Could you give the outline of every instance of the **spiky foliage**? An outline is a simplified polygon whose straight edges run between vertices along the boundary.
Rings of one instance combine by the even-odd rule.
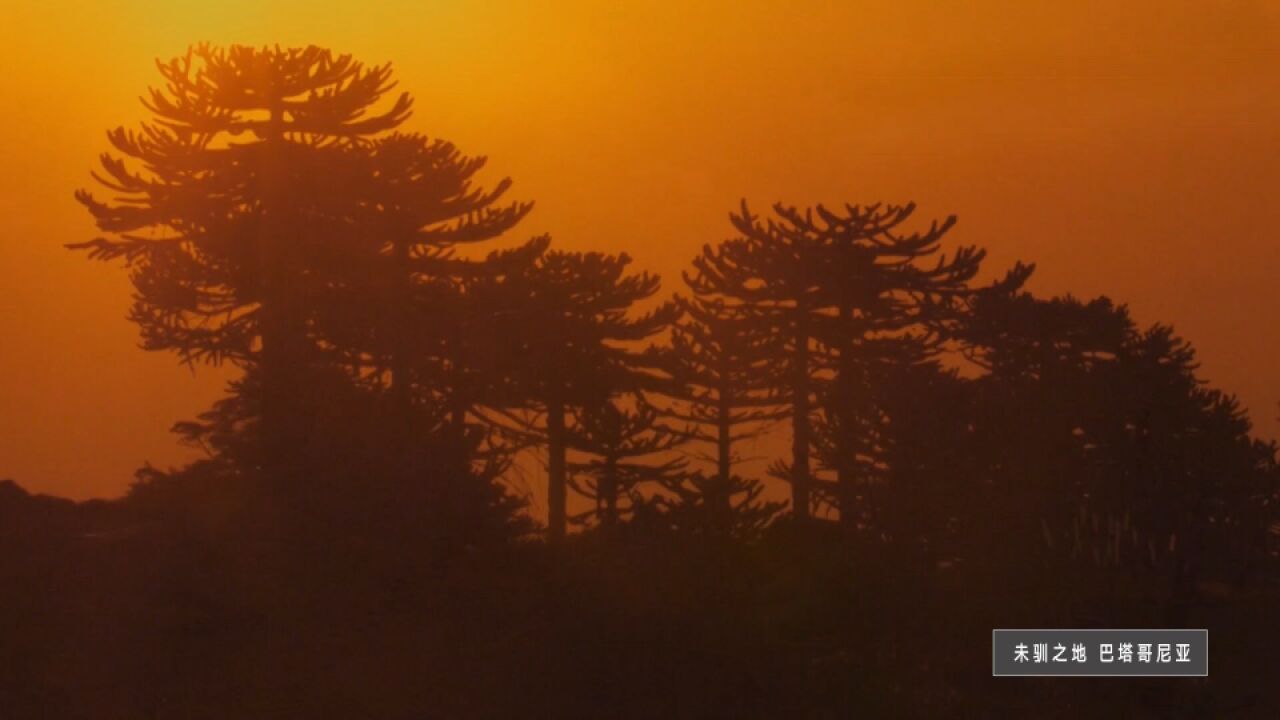
[[[425,402],[450,408],[460,425],[479,390],[471,386],[477,371],[470,347],[484,313],[464,291],[474,278],[498,276],[529,266],[550,244],[545,236],[481,256],[458,253],[502,237],[527,215],[533,204],[525,202],[500,203],[512,182],[505,177],[490,190],[475,185],[475,175],[486,165],[486,158],[464,156],[451,142],[414,135],[393,134],[371,142],[360,156],[367,179],[357,185],[357,224],[374,245],[366,265],[351,269],[353,280],[325,313],[328,330],[353,367],[372,374],[377,383],[390,389],[400,403]]]
[[[225,49],[201,45],[158,67],[165,87],[151,90],[143,102],[154,118],[136,131],[116,128],[107,137],[119,155],[103,154],[97,180],[117,197],[103,203],[85,189],[76,194],[106,236],[71,246],[102,260],[124,259],[130,267],[136,291],[132,319],[140,325],[147,350],[175,350],[185,362],[233,360],[242,364],[306,334],[305,298],[320,292],[333,275],[328,271],[350,257],[352,216],[350,164],[342,162],[354,144],[399,125],[408,115],[412,101],[403,93],[381,113],[373,109],[394,86],[389,65],[370,67],[320,48],[288,49],[235,46]]]
[[[320,48],[218,48],[202,45],[159,67],[165,83],[143,101],[154,118],[135,132],[118,129],[108,135],[118,154],[104,155],[98,179],[118,196],[104,203],[85,190],[77,194],[107,235],[75,246],[102,260],[123,260],[130,268],[136,290],[133,314],[148,349],[176,351],[185,363],[234,361],[246,374],[230,386],[231,396],[200,417],[176,428],[187,440],[204,443],[227,476],[249,473],[289,487],[290,498],[314,493],[327,468],[347,461],[336,456],[343,425],[360,448],[341,457],[383,458],[369,466],[365,483],[426,483],[421,457],[471,455],[479,489],[509,458],[472,427],[440,449],[447,400],[464,397],[462,324],[471,308],[462,298],[462,283],[527,265],[547,246],[544,238],[482,257],[462,256],[458,249],[500,237],[529,213],[530,203],[503,203],[509,178],[486,190],[474,182],[486,159],[466,156],[449,142],[393,132],[410,115],[409,95],[382,102],[394,87],[389,66],[370,67]],[[352,417],[341,419],[327,410],[340,398]],[[360,423],[383,430],[364,435],[355,430]],[[370,391],[390,386],[392,402]]]
[[[1222,567],[1245,567],[1246,559],[1263,554],[1260,516],[1274,490],[1275,445],[1250,438],[1250,420],[1234,397],[1208,387],[1198,376],[1193,348],[1165,325],[1139,329],[1126,309],[1102,298],[1085,303],[1070,297],[1044,300],[1022,294],[987,297],[975,304],[966,340],[974,345],[970,353],[991,371],[976,381],[978,392],[971,422],[975,430],[968,454],[984,466],[988,489],[983,512],[1011,533],[1043,538],[1055,549],[1070,545],[1062,538],[1083,505],[1095,517],[1109,518],[1134,531],[1177,546],[1182,559],[1172,571],[1175,582],[1191,582],[1209,555]]]
[[[986,253],[974,247],[961,247],[949,258],[942,254],[931,265],[926,259],[939,253],[942,238],[954,223],[954,218],[908,234],[899,229],[913,214],[915,206],[847,205],[839,212],[821,206],[805,211],[780,204],[774,206],[774,217],[763,219],[752,214],[744,200],[740,211],[730,217],[740,236],[713,248],[708,245],[694,263],[694,272],[686,279],[699,296],[717,299],[725,307],[784,337],[786,351],[775,359],[785,370],[787,381],[779,390],[791,410],[792,461],[775,471],[792,483],[794,512],[803,518],[809,512],[813,479],[809,454],[813,442],[812,411],[818,402],[819,380],[853,386],[854,365],[871,363],[883,348],[911,346],[923,357],[934,351],[952,331],[956,315],[977,289],[970,286]],[[1019,265],[998,286],[1002,291],[1020,285],[1031,270]],[[826,402],[851,396],[851,387],[823,393]],[[837,452],[848,457],[855,441],[851,435],[840,441],[851,446]],[[847,419],[840,425],[851,433],[858,423]]]
[[[670,455],[670,451],[688,440],[689,431],[664,426],[658,411],[639,393],[632,398],[631,407],[622,407],[616,399],[575,411],[569,444],[575,450],[591,457],[587,461],[569,464],[569,486],[595,503],[594,509],[573,519],[580,523],[594,522],[605,527],[612,527],[629,515],[636,505],[645,502],[640,487],[645,484],[664,485],[679,481],[687,464],[686,460]]]
[[[383,557],[457,552],[464,546],[508,541],[533,529],[523,512],[525,502],[509,493],[501,479],[508,457],[491,453],[478,463],[480,436],[453,433],[442,417],[401,406],[388,396],[369,392],[351,383],[346,374],[333,369],[313,373],[305,380],[319,391],[308,394],[298,413],[288,416],[297,436],[306,438],[307,445],[298,452],[294,472],[306,482],[305,488],[257,481],[260,469],[271,466],[252,426],[260,422],[257,369],[233,383],[233,392],[193,422],[180,423],[176,428],[186,442],[203,448],[209,456],[177,470],[162,472],[149,467],[140,472],[138,492],[167,496],[188,507],[170,508],[180,513],[200,512],[199,503],[227,504],[231,500],[242,527],[225,527],[224,532],[251,533],[263,530],[254,524],[265,523],[270,534],[307,542],[323,552],[352,547]]]
[[[725,478],[700,472],[690,472],[663,482],[666,493],[652,497],[649,506],[653,511],[649,520],[675,532],[697,536],[752,540],[757,538],[786,507],[786,502],[765,500],[763,496],[767,488],[761,480],[733,474]]]
[[[647,272],[627,274],[630,256],[550,251],[525,270],[500,277],[479,279],[470,290],[489,315],[484,335],[496,339],[500,347],[493,354],[494,398],[479,413],[514,437],[547,446],[549,475],[549,530],[552,538],[562,537],[566,529],[568,412],[600,405],[618,394],[666,388],[670,382],[652,353],[640,350],[637,345],[658,335],[679,317],[679,309],[669,302],[635,316],[633,307],[657,294],[661,279]]]
[[[694,425],[696,439],[714,446],[716,454],[704,457],[714,463],[716,476],[726,479],[733,475],[733,465],[742,459],[733,452],[734,442],[758,436],[768,422],[783,417],[776,389],[780,383],[773,363],[782,345],[777,336],[764,332],[749,318],[728,310],[721,304],[711,300],[677,297],[676,301],[684,313],[684,320],[672,328],[670,360],[681,393],[673,398],[674,403],[667,413]]]
[[[305,403],[311,369],[334,362],[318,333],[316,312],[335,288],[349,280],[349,268],[368,264],[368,233],[357,227],[353,188],[361,178],[360,148],[376,135],[395,128],[409,115],[411,100],[403,93],[381,112],[375,108],[393,87],[389,65],[367,67],[349,57],[315,47],[297,49],[234,47],[224,49],[201,45],[159,67],[165,87],[151,90],[143,102],[154,118],[135,132],[119,128],[107,134],[118,155],[104,154],[98,181],[117,195],[111,202],[99,202],[88,190],[76,193],[106,236],[72,246],[102,260],[123,259],[131,271],[135,294],[131,318],[140,326],[145,349],[175,351],[185,363],[231,361],[256,370],[263,442],[278,474],[286,475],[305,439],[288,433],[299,426],[290,419]]]

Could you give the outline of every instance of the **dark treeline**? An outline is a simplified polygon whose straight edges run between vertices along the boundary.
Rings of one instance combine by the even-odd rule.
[[[158,66],[164,82],[142,100],[153,118],[137,130],[112,130],[94,190],[77,193],[103,235],[72,247],[129,269],[143,347],[194,365],[230,363],[242,371],[220,402],[174,430],[205,455],[182,469],[143,468],[126,498],[79,507],[0,486],[4,582],[27,589],[0,601],[9,637],[0,664],[18,668],[4,688],[13,717],[844,717],[856,712],[885,717],[1277,716],[1268,616],[1277,593],[1277,447],[1256,438],[1238,401],[1199,380],[1192,347],[1165,325],[1142,326],[1110,299],[1042,298],[1025,291],[1031,265],[991,273],[981,248],[947,246],[954,217],[921,223],[913,205],[741,206],[730,213],[729,239],[702,247],[674,288],[619,254],[558,251],[548,236],[520,237],[531,203],[508,198],[512,182],[478,183],[485,162],[448,142],[402,131],[413,100],[395,92],[391,72],[319,49],[198,48]],[[1190,680],[993,680],[989,675],[991,627],[1210,627],[1211,678]],[[536,466],[547,471],[545,528],[529,514],[523,479]],[[785,453],[764,463],[745,456],[743,441],[770,434]]]

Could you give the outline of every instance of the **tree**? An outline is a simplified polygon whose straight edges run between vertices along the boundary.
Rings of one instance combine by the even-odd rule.
[[[754,325],[755,332],[783,337],[782,352],[773,358],[774,365],[787,379],[778,383],[778,400],[791,411],[792,459],[788,475],[792,490],[792,511],[798,519],[808,517],[810,503],[809,482],[810,416],[813,399],[812,381],[814,369],[810,357],[812,342],[810,326],[812,299],[808,280],[793,267],[795,263],[774,265],[784,254],[794,261],[805,248],[786,248],[783,240],[768,237],[769,230],[757,233],[744,201],[742,215],[730,215],[736,227],[745,220],[747,230],[742,236],[728,240],[715,247],[707,245],[693,261],[694,272],[685,274],[685,281],[695,295]]]
[[[422,561],[424,553],[456,553],[460,548],[505,541],[531,530],[523,500],[512,496],[500,480],[511,459],[504,454],[479,452],[483,437],[473,434],[461,437],[446,424],[442,413],[419,408],[407,412],[395,397],[356,385],[337,367],[309,378],[314,391],[306,394],[293,420],[307,444],[297,453],[291,470],[308,482],[304,492],[258,492],[253,471],[264,463],[253,426],[260,421],[257,369],[252,367],[232,384],[232,392],[194,420],[175,425],[184,442],[204,448],[209,456],[177,470],[163,472],[149,467],[140,470],[134,494],[173,499],[171,506],[153,508],[162,516],[182,518],[206,505],[218,508],[231,504],[238,524],[224,530],[251,537],[261,530],[331,553],[336,547],[357,548],[379,561],[398,556]]]
[[[920,561],[920,567],[932,569],[944,547],[958,539],[955,518],[968,517],[975,485],[984,479],[973,465],[973,431],[974,383],[961,377],[955,369],[944,368],[939,361],[909,362],[885,358],[857,377],[856,391],[844,398],[826,400],[816,430],[815,455],[824,468],[847,467],[845,477],[857,477],[857,483],[825,482],[818,486],[839,512],[844,531],[856,531],[878,545],[878,553],[896,549],[898,563]]]
[[[1039,519],[1055,522],[1064,511],[1068,517],[1074,511],[1060,501],[1087,472],[1076,429],[1083,427],[1098,376],[1107,364],[1118,359],[1135,329],[1127,309],[1103,297],[1084,304],[1072,297],[1039,299],[1026,292],[1006,296],[992,295],[977,299],[965,322],[963,354],[988,374],[978,379],[980,404],[974,419],[979,432],[974,444],[974,454],[987,454],[994,486],[1002,499],[991,507],[991,512],[1007,509],[1010,515],[999,520],[1007,526],[1031,522],[1026,532],[1039,533]],[[1026,422],[1026,417],[1036,417],[1034,424]]]
[[[1197,376],[1193,348],[1162,324],[1139,330],[1126,308],[1101,297],[1085,303],[1071,297],[1044,299],[1024,294],[986,296],[975,304],[965,332],[968,354],[990,373],[976,381],[975,442],[970,452],[985,469],[993,493],[983,505],[988,526],[993,515],[1007,533],[1043,538],[1050,548],[1080,553],[1081,516],[1096,526],[1125,528],[1125,543],[1115,533],[1103,547],[1093,547],[1113,563],[1134,561],[1141,568],[1164,568],[1172,593],[1186,597],[1204,567],[1248,569],[1264,553],[1264,525],[1259,510],[1274,491],[1275,446],[1252,438],[1250,421],[1234,397],[1208,387]]]
[[[666,479],[660,483],[666,492],[652,497],[646,506],[651,512],[646,513],[646,520],[668,530],[695,536],[740,539],[756,539],[786,507],[786,503],[766,500],[762,496],[766,488],[760,480],[732,474],[726,479],[716,475],[707,475],[699,470]]]
[[[530,202],[499,203],[512,183],[505,177],[491,190],[473,185],[475,175],[485,166],[485,157],[466,157],[447,141],[397,133],[374,140],[355,154],[362,178],[350,190],[356,198],[356,222],[370,246],[364,264],[345,268],[346,282],[327,296],[328,304],[321,313],[325,338],[342,353],[353,374],[370,386],[371,391],[389,393],[387,451],[409,462],[429,435],[444,425],[473,453],[479,469],[488,463],[508,464],[512,451],[485,426],[468,422],[471,407],[482,400],[494,376],[491,358],[497,351],[489,312],[467,288],[480,277],[498,277],[528,267],[547,247],[550,239],[542,235],[512,247],[480,255],[473,250],[506,234],[533,208]]]
[[[413,396],[449,407],[454,425],[462,425],[474,391],[468,390],[467,346],[477,330],[473,324],[484,321],[465,293],[465,284],[476,277],[511,272],[532,263],[550,243],[546,237],[537,237],[516,247],[478,257],[459,256],[456,250],[495,240],[513,228],[532,209],[532,202],[498,204],[512,183],[505,177],[491,190],[473,186],[474,176],[486,165],[486,158],[464,156],[451,142],[414,135],[393,134],[373,141],[360,156],[367,179],[351,189],[359,195],[358,223],[374,245],[368,265],[326,314],[334,323],[338,344],[353,352],[352,362],[374,372],[401,404],[409,404]]]
[[[151,90],[143,104],[154,117],[136,132],[118,128],[107,135],[119,155],[102,155],[103,174],[93,176],[118,196],[104,203],[84,189],[76,194],[106,235],[71,247],[88,251],[93,259],[126,261],[136,291],[131,317],[141,328],[144,349],[175,351],[185,363],[226,361],[255,369],[265,457],[283,463],[303,441],[292,420],[307,391],[311,370],[329,362],[315,331],[315,308],[348,266],[366,264],[368,249],[356,225],[351,192],[358,164],[350,161],[356,150],[377,134],[393,129],[408,117],[412,100],[402,93],[384,110],[374,108],[394,86],[388,65],[367,67],[349,57],[313,46],[301,49],[234,47],[224,49],[201,45],[159,67],[165,88]]]
[[[717,477],[726,480],[733,475],[733,465],[741,459],[732,452],[734,442],[757,436],[765,423],[783,417],[775,392],[778,382],[772,360],[782,346],[776,337],[760,331],[751,318],[735,313],[713,300],[677,298],[686,320],[672,327],[670,360],[681,394],[675,397],[676,405],[667,412],[695,426],[695,439],[715,445],[715,455],[710,458],[714,463]]]
[[[509,433],[546,446],[548,454],[548,482],[549,530],[552,540],[563,537],[566,529],[567,481],[566,454],[570,439],[566,422],[571,411],[599,406],[616,395],[666,387],[667,379],[651,353],[636,351],[635,345],[659,334],[678,318],[679,309],[669,302],[639,316],[630,316],[633,306],[656,295],[661,279],[647,272],[627,275],[630,256],[548,251],[530,268],[502,277],[482,278],[471,289],[494,321],[487,331],[500,341],[494,368],[500,387],[480,414]],[[541,413],[541,424],[519,413],[526,410]]]
[[[637,490],[644,483],[668,484],[680,480],[687,464],[684,459],[670,456],[669,452],[687,440],[690,433],[664,426],[657,410],[639,393],[633,400],[634,409],[620,407],[616,400],[609,400],[597,405],[585,407],[574,413],[575,424],[568,433],[572,449],[594,456],[589,461],[569,464],[568,483],[575,491],[595,502],[595,509],[577,519],[582,523],[593,517],[602,527],[612,528],[638,504],[645,501]]]
[[[763,221],[751,213],[745,202],[731,220],[740,235],[714,248],[706,245],[687,280],[698,296],[715,299],[730,310],[785,338],[785,354],[775,358],[788,379],[778,390],[791,410],[792,462],[780,470],[792,484],[793,510],[802,520],[809,513],[814,477],[809,463],[813,438],[812,415],[821,379],[835,386],[824,393],[830,416],[854,410],[850,399],[856,391],[857,376],[883,356],[913,356],[911,363],[929,358],[954,326],[964,300],[978,291],[970,285],[986,253],[973,247],[960,247],[949,259],[943,255],[931,267],[921,261],[939,252],[941,239],[954,223],[954,216],[923,231],[904,234],[897,229],[914,213],[914,206],[847,205],[839,212],[820,206],[804,211],[776,203],[773,217]],[[856,481],[852,475],[858,420],[847,418],[836,426],[837,483],[845,494]],[[990,290],[1006,291],[1020,285],[1031,271],[1020,264]]]

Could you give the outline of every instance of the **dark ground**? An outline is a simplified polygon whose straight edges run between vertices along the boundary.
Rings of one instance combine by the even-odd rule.
[[[377,539],[335,541],[269,531],[210,512],[169,522],[140,514],[126,502],[79,505],[26,495],[8,484],[0,490],[0,716],[7,718],[339,718],[600,717],[1109,717],[1142,718],[1280,717],[1275,613],[1280,597],[1275,587],[1205,588],[1192,603],[1172,607],[1145,578],[1119,569],[1097,569],[1014,545],[991,549],[988,562],[926,568],[886,549],[842,540],[830,529],[777,525],[752,544],[633,529],[574,537],[561,548],[530,541],[484,547],[418,547]],[[1206,679],[990,678],[991,627],[1154,627],[1177,626],[1210,629],[1210,676]]]

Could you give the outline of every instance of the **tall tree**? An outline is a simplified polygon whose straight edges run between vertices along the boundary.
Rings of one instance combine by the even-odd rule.
[[[699,476],[684,488],[705,495],[700,499],[714,515],[728,516],[733,498],[747,494],[752,501],[758,493],[754,488],[757,483],[736,475],[733,467],[743,459],[733,450],[736,442],[758,436],[769,422],[785,417],[775,390],[780,384],[773,363],[782,346],[777,337],[761,330],[750,318],[734,312],[713,299],[676,297],[676,301],[684,313],[684,320],[673,326],[669,356],[678,394],[667,413],[693,425],[694,439],[711,445],[715,452],[707,458],[716,470],[708,476]]]
[[[462,423],[469,405],[463,349],[478,320],[463,293],[465,284],[474,277],[507,273],[533,262],[550,242],[543,236],[514,247],[480,256],[458,254],[459,248],[473,248],[503,236],[530,212],[533,203],[519,202],[499,204],[512,182],[504,177],[491,190],[473,185],[475,175],[486,165],[486,157],[468,157],[447,141],[397,133],[373,141],[360,154],[360,161],[367,163],[366,178],[352,190],[359,195],[359,224],[375,247],[352,290],[328,316],[339,318],[338,331],[356,335],[339,341],[359,355],[354,359],[380,376],[402,405],[416,395],[447,406],[456,423]]]
[[[640,351],[636,345],[659,334],[678,318],[679,308],[667,302],[647,312],[632,316],[633,306],[653,297],[659,290],[660,278],[649,273],[627,274],[630,256],[548,251],[526,270],[501,277],[480,279],[471,289],[494,321],[487,331],[500,342],[494,372],[502,378],[499,395],[480,413],[494,423],[546,446],[548,454],[548,482],[549,532],[552,539],[562,538],[566,530],[568,421],[571,411],[600,405],[619,394],[666,387],[668,379],[651,353]],[[521,416],[521,409],[540,413],[541,423]]]
[[[746,203],[730,219],[740,235],[714,248],[707,246],[694,262],[694,272],[686,279],[697,295],[712,299],[785,338],[785,354],[776,358],[787,370],[787,383],[780,388],[791,411],[792,459],[784,474],[792,485],[793,511],[802,519],[809,514],[814,479],[809,454],[814,441],[812,419],[821,377],[835,386],[824,393],[829,409],[842,402],[850,413],[859,375],[885,355],[912,355],[922,361],[938,348],[962,307],[962,300],[977,292],[970,285],[986,253],[973,247],[960,247],[949,259],[944,255],[930,266],[922,261],[939,252],[941,239],[954,223],[954,217],[908,235],[898,229],[914,213],[914,206],[847,205],[839,212],[820,206],[804,211],[776,203],[773,217],[762,220],[751,213]],[[845,459],[836,468],[839,486],[851,486],[854,463],[847,461],[855,452],[857,421],[846,417],[836,438],[838,456]],[[1031,272],[1020,264],[995,286],[1001,291],[1019,286]]]
[[[305,439],[288,429],[307,390],[308,368],[324,363],[315,334],[314,300],[329,291],[336,269],[360,260],[365,249],[355,228],[351,192],[351,149],[402,123],[410,115],[411,99],[403,93],[382,111],[376,107],[393,86],[389,65],[371,67],[315,46],[299,49],[232,47],[224,49],[201,45],[159,67],[165,87],[151,90],[143,102],[154,119],[133,132],[120,127],[107,135],[119,155],[103,154],[102,173],[93,176],[117,197],[104,203],[83,189],[76,195],[106,235],[71,247],[87,250],[92,258],[127,262],[136,292],[131,318],[140,326],[146,350],[175,350],[185,363],[230,361],[255,370],[266,458],[286,458]]]
[[[778,383],[778,399],[789,411],[791,418],[792,460],[787,472],[792,492],[792,512],[799,519],[807,518],[810,510],[810,417],[814,394],[812,384],[815,368],[810,356],[813,344],[811,325],[814,300],[810,281],[803,272],[796,272],[796,262],[805,249],[787,247],[781,238],[770,237],[770,227],[758,233],[744,201],[742,215],[730,214],[735,227],[745,223],[744,235],[726,241],[717,246],[706,245],[693,262],[693,273],[685,272],[685,282],[696,296],[753,325],[753,332],[774,335],[782,340],[781,352],[773,358],[774,366],[785,378]],[[793,262],[776,264],[785,256]]]
[[[991,372],[977,380],[977,404],[972,421],[977,431],[970,453],[984,466],[991,494],[984,506],[988,524],[1004,528],[1003,536],[1042,537],[1050,548],[1072,548],[1082,514],[1096,523],[1121,525],[1133,537],[1155,538],[1138,548],[1116,540],[1105,552],[1115,562],[1136,549],[1142,564],[1164,566],[1173,595],[1186,597],[1204,567],[1247,569],[1263,551],[1264,524],[1258,511],[1275,491],[1275,446],[1250,437],[1251,422],[1234,397],[1208,387],[1197,376],[1193,348],[1164,325],[1139,330],[1126,309],[1102,298],[1085,303],[1071,297],[1042,299],[1025,294],[981,297],[966,325],[971,356]],[[1169,561],[1157,562],[1157,547],[1168,548]]]
[[[356,160],[363,168],[362,178],[351,190],[357,197],[357,223],[370,244],[366,265],[345,268],[349,281],[328,296],[332,304],[324,309],[326,339],[342,350],[350,367],[375,391],[387,394],[386,451],[410,464],[433,433],[444,430],[471,452],[478,469],[509,465],[513,449],[482,424],[468,422],[471,407],[483,400],[494,377],[492,356],[497,353],[490,312],[467,287],[481,277],[497,277],[529,267],[550,243],[545,236],[481,255],[477,249],[501,238],[527,215],[533,204],[524,202],[501,203],[512,182],[504,177],[491,190],[474,185],[475,175],[486,165],[486,158],[464,156],[451,142],[395,133],[378,139],[358,149]]]
[[[957,528],[951,518],[961,516],[973,491],[969,483],[979,476],[973,469],[973,384],[936,360],[910,363],[889,356],[870,366],[856,365],[856,383],[829,383],[828,391],[849,393],[841,397],[825,398],[816,428],[815,455],[825,470],[834,471],[834,479],[825,479],[819,486],[825,499],[839,511],[842,526],[905,553],[898,560],[920,560],[928,569],[944,544],[955,539]]]

